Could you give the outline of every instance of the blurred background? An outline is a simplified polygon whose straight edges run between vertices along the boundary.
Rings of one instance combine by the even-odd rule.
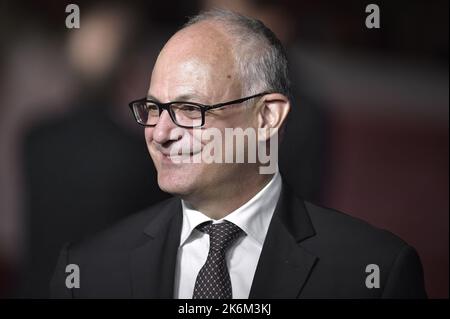
[[[449,143],[448,0],[420,1],[260,1],[256,0],[196,1],[72,1],[80,7],[80,29],[66,29],[66,7],[70,1],[3,1],[0,7],[0,297],[43,298],[48,297],[48,284],[60,248],[66,241],[74,241],[108,226],[115,221],[168,197],[157,188],[154,168],[146,149],[142,128],[135,124],[127,105],[128,101],[145,96],[153,64],[159,51],[167,40],[191,15],[209,7],[225,7],[262,20],[274,31],[286,46],[290,61],[294,101],[280,155],[280,168],[286,179],[305,199],[346,212],[395,233],[417,249],[423,263],[428,294],[433,298],[448,298],[449,244],[449,216],[448,177]],[[372,2],[379,5],[381,13],[381,29],[367,29],[365,7]]]

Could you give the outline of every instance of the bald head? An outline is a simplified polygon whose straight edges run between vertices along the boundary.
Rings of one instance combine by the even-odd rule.
[[[289,98],[290,94],[290,85],[288,75],[287,58],[283,47],[274,33],[258,20],[254,19],[226,10],[210,10],[193,17],[185,24],[184,28],[174,35],[165,46],[160,57],[170,49],[181,54],[186,54],[191,57],[195,54],[209,62],[217,68],[215,72],[220,75],[220,79],[213,80],[219,80],[232,78],[234,86],[238,86],[241,96],[253,95],[263,91],[280,93]]]
[[[259,20],[251,18],[226,10],[220,10],[217,9],[204,12],[191,18],[185,26],[189,27],[204,22],[213,22],[220,26],[223,31],[231,40],[230,45],[230,49],[233,53],[238,72],[242,83],[243,95],[249,95],[256,94],[263,91],[276,92],[289,97],[290,95],[287,60],[284,48],[276,35]]]
[[[184,28],[175,34],[166,44],[159,55],[153,71],[149,93],[157,98],[169,101],[177,99],[181,96],[192,94],[194,98],[199,97],[203,103],[209,103],[213,101],[219,101],[227,95],[239,97],[241,93],[241,88],[237,64],[232,49],[232,37],[226,33],[224,29],[219,23],[212,21],[203,21]],[[153,95],[156,91],[164,96],[158,96]]]
[[[161,53],[164,53],[166,50],[174,48],[181,54],[189,55],[192,54],[202,54],[212,56],[214,55],[218,57],[223,55],[231,58],[232,43],[232,39],[231,35],[227,34],[223,27],[220,23],[213,21],[203,21],[186,27],[177,32],[166,44]]]

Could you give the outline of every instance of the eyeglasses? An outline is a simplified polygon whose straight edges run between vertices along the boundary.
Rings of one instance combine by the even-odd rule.
[[[173,122],[178,126],[184,128],[195,128],[202,127],[205,123],[205,113],[210,110],[219,108],[224,106],[241,103],[253,98],[268,94],[268,91],[254,95],[227,102],[211,105],[207,105],[191,102],[177,101],[165,103],[161,103],[150,99],[145,98],[133,101],[128,104],[138,124],[148,127],[153,127],[157,125],[159,118],[164,110],[168,112]]]

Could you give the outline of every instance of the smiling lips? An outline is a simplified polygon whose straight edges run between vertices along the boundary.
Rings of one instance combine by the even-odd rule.
[[[158,149],[158,153],[159,151],[163,156],[167,157],[184,156],[192,156],[199,153],[200,151],[200,150],[196,152],[182,153],[175,154],[171,154],[171,151],[161,150],[163,149]]]
[[[156,144],[154,144],[155,149],[165,157],[169,157],[182,156],[192,156],[202,151],[201,147],[197,150],[193,150],[189,152],[183,153],[181,148],[178,151],[178,153],[173,151],[172,148],[165,147],[159,144],[154,143]]]
[[[163,149],[159,149],[157,150],[162,156],[162,160],[164,163],[177,164],[181,164],[180,160],[184,159],[189,158],[199,153],[200,153],[201,150],[194,153],[195,152],[183,153],[175,154],[171,154],[170,151]]]

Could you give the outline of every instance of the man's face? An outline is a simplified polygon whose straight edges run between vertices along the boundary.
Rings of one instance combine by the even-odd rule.
[[[182,100],[207,104],[213,104],[233,100],[241,97],[241,86],[237,75],[236,68],[230,48],[230,39],[226,36],[215,26],[208,23],[199,23],[179,32],[172,37],[160,53],[153,71],[148,94],[161,102],[178,101]],[[169,155],[173,148],[190,150],[182,156],[199,156],[206,143],[203,139],[194,144],[195,136],[192,129],[179,128],[172,121],[168,113],[164,110],[156,127],[146,127],[145,132],[146,142],[151,156],[158,173],[158,184],[162,190],[172,194],[176,194],[188,199],[193,196],[217,196],[224,195],[228,186],[238,184],[248,170],[247,164],[193,163],[182,163]],[[241,105],[226,107],[206,113],[206,121],[202,130],[217,128],[223,133],[226,128],[240,128],[257,127],[257,116],[254,108],[245,108]]]

